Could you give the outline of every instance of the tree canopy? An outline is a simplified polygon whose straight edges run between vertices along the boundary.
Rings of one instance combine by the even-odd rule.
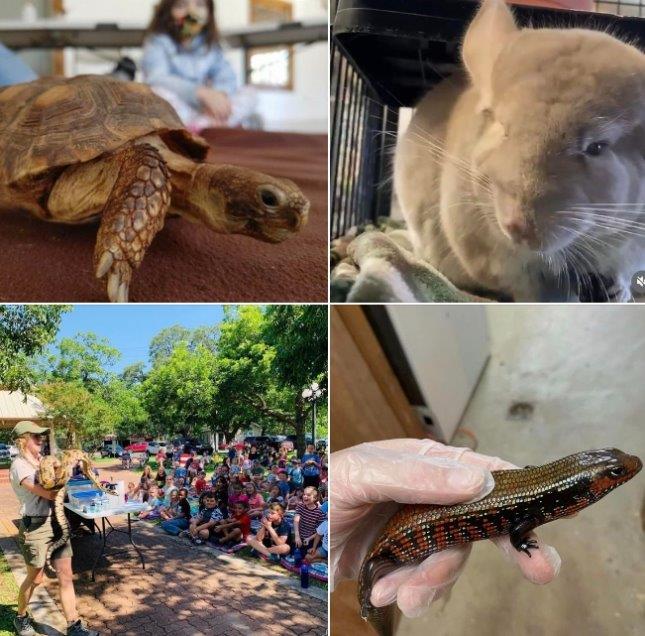
[[[63,339],[41,359],[39,386],[37,391],[57,429],[64,433],[67,443],[98,442],[107,433],[116,433],[121,439],[137,435],[177,435],[198,437],[207,432],[220,432],[230,440],[238,430],[258,425],[264,433],[296,434],[298,450],[303,451],[305,431],[309,430],[313,404],[302,397],[302,391],[313,382],[327,386],[327,309],[323,306],[271,306],[267,308],[247,305],[225,308],[224,321],[192,330],[177,324],[162,330],[149,343],[149,367],[142,361],[129,365],[119,373],[113,371],[122,354],[106,339],[90,332]],[[20,382],[30,382],[35,376],[35,358],[56,335],[62,310],[53,313],[41,312],[25,313],[6,311],[0,314],[0,338],[8,339],[16,356],[22,356],[23,369],[30,369]],[[320,400],[318,416],[322,431],[326,430],[327,413],[325,400]],[[22,367],[14,365],[14,373]]]
[[[58,331],[62,314],[70,309],[67,305],[0,305],[0,388],[12,391],[19,390],[26,394],[31,391],[36,378],[35,371],[34,358],[42,353],[47,345],[54,340]]]

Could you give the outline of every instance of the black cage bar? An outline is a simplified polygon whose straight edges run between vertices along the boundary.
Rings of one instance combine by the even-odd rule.
[[[398,126],[399,107],[412,107],[428,89],[458,68],[461,39],[479,4],[474,0],[338,0],[332,3],[331,76],[331,237],[336,238],[346,233],[349,228],[389,215],[392,195],[391,164]],[[645,0],[631,2],[602,0],[596,3],[596,13],[575,12],[514,5],[513,9],[519,24],[539,26],[578,27],[606,30],[645,49],[645,16]]]

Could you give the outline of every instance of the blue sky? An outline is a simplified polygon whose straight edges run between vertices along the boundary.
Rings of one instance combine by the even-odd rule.
[[[221,305],[74,305],[72,311],[62,315],[61,326],[56,342],[62,338],[73,337],[78,333],[91,331],[108,339],[111,345],[121,351],[122,356],[112,370],[118,373],[128,365],[138,361],[148,362],[148,349],[151,339],[163,328],[178,324],[192,329],[199,326],[218,324],[223,318],[223,309]]]

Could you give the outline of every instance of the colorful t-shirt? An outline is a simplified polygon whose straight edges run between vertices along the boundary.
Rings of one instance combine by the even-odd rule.
[[[236,494],[234,493],[229,495],[228,500],[228,507],[233,507],[237,503],[244,503],[248,504],[248,496],[244,493]]]
[[[282,497],[286,499],[288,497],[290,490],[289,483],[286,481],[281,481],[281,480],[277,482],[277,485],[280,490]]]
[[[302,471],[304,476],[312,477],[320,475],[319,465],[320,461],[320,457],[316,454],[311,454],[304,454],[301,461],[303,466]],[[306,462],[312,460],[316,463],[314,464],[310,464],[306,465]]]
[[[315,533],[316,529],[321,523],[325,519],[325,515],[317,504],[314,509],[309,509],[303,502],[296,507],[296,515],[300,515],[299,526],[299,535],[301,540],[304,541]]]
[[[262,496],[258,493],[257,493],[251,497],[248,497],[248,507],[251,509],[262,509],[264,506],[264,500]]]
[[[244,540],[245,542],[247,538],[251,531],[250,527],[251,521],[250,517],[245,513],[240,516],[234,516],[234,518],[238,523]]]

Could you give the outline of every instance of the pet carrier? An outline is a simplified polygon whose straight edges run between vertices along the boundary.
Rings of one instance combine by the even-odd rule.
[[[338,0],[332,28],[331,60],[331,238],[343,235],[351,226],[376,221],[379,216],[389,216],[391,202],[391,160],[397,132],[399,107],[412,107],[428,89],[458,68],[461,39],[478,6],[476,0]],[[519,25],[578,27],[606,30],[645,49],[645,11],[645,0],[596,2],[597,14],[513,5]]]

